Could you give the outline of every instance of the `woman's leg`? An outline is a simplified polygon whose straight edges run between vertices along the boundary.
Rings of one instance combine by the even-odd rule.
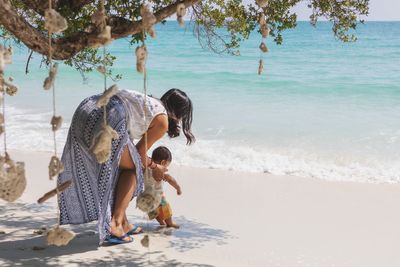
[[[131,158],[128,147],[126,146],[122,154],[119,167],[120,167],[121,171],[118,181],[115,194],[115,199],[113,212],[111,226],[111,233],[117,236],[121,236],[126,233],[123,228],[123,226],[125,219],[125,213],[134,192],[136,187],[136,173],[135,166]]]

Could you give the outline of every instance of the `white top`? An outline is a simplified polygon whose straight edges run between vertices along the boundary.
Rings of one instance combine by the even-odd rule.
[[[147,96],[146,99],[146,105],[144,105],[144,94],[142,93],[131,90],[119,90],[116,95],[123,101],[127,117],[127,126],[129,131],[130,139],[133,140],[137,140],[141,138],[148,129],[150,124],[155,117],[160,114],[167,114],[166,110],[160,100]],[[144,107],[146,111],[146,119],[145,117]]]

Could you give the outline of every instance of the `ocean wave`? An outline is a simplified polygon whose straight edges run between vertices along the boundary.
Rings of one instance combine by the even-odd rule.
[[[286,154],[253,148],[248,146],[234,146],[222,141],[198,140],[193,146],[186,146],[181,143],[176,143],[169,141],[161,143],[171,148],[174,156],[174,164],[196,167],[228,170],[248,172],[258,172],[269,173],[279,175],[289,175],[321,179],[333,181],[347,181],[377,183],[396,183],[400,182],[400,161],[394,162],[382,162],[377,159],[373,159],[361,162],[355,159],[347,162],[324,159],[315,154],[307,156],[305,152],[292,151]]]
[[[186,146],[183,139],[171,140],[166,138],[157,144],[165,145],[171,149],[173,154],[173,164],[180,166],[186,166],[248,172],[259,172],[280,175],[289,175],[322,179],[334,181],[346,181],[380,183],[400,183],[400,160],[388,161],[387,159],[373,158],[366,160],[353,159],[340,155],[331,159],[322,153],[308,151],[304,148],[300,151],[293,148],[279,151],[275,148],[270,148],[264,144],[263,147],[235,144],[226,140],[198,140],[194,145]],[[53,134],[49,123],[51,116],[51,112],[41,112],[30,110],[23,110],[11,107],[6,111],[8,149],[28,151],[53,151]],[[63,123],[62,128],[57,133],[57,147],[60,154],[65,143],[69,127],[68,123]]]

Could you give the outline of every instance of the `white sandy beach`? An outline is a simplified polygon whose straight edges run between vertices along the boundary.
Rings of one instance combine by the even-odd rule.
[[[32,233],[40,228],[53,226],[56,219],[55,199],[44,205],[35,204],[37,199],[55,184],[47,179],[47,165],[50,153],[34,153],[12,152],[10,156],[26,162],[28,185],[23,197],[14,204],[0,203],[0,231],[5,231],[0,236],[0,266],[214,266],[400,266],[400,216],[398,211],[400,185],[351,183],[347,182],[327,182],[322,180],[264,174],[255,174],[172,166],[170,173],[182,183],[183,195],[179,196],[170,188],[165,186],[168,199],[172,205],[175,219],[182,226],[179,230],[158,229],[156,222],[147,223],[142,214],[131,205],[128,216],[132,222],[144,226],[150,233],[150,248],[146,249],[140,245],[141,236],[137,236],[133,243],[109,247],[98,247],[98,238],[95,234],[95,223],[71,227],[78,235],[67,247],[48,247],[45,243],[45,236]]]

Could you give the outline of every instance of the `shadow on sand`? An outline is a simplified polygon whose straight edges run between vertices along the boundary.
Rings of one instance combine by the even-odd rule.
[[[168,258],[162,250],[148,252],[137,243],[131,244],[103,247],[98,247],[98,237],[95,231],[97,227],[95,223],[74,226],[70,227],[78,236],[67,246],[63,247],[47,246],[45,235],[39,235],[32,232],[43,227],[50,227],[56,223],[56,214],[54,205],[43,205],[15,203],[17,204],[0,204],[0,230],[6,230],[6,234],[0,234],[0,266],[57,266],[61,265],[90,266],[211,266],[211,265],[182,262]],[[211,242],[221,246],[226,243],[226,239],[232,238],[227,231],[213,228],[206,224],[189,220],[184,217],[175,217],[175,221],[183,226],[177,230],[159,228],[154,222],[148,223],[136,216],[130,216],[130,220],[136,222],[148,230],[154,237],[153,241],[157,243],[157,237],[167,240],[167,247],[182,252],[200,248]]]

